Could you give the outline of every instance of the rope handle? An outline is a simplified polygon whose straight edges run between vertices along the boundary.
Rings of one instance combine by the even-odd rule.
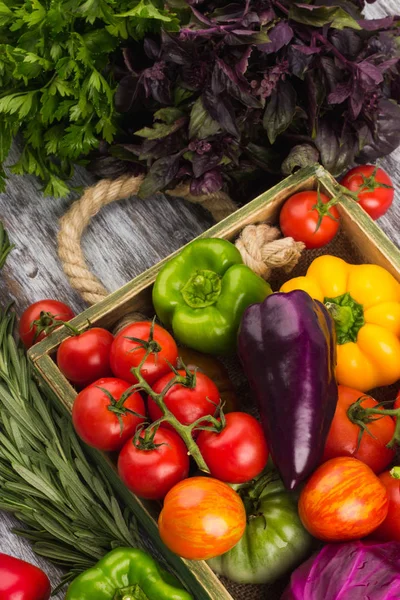
[[[103,179],[93,186],[87,188],[81,198],[74,202],[68,211],[60,220],[60,230],[58,236],[58,254],[72,287],[78,291],[86,302],[91,305],[100,301],[107,296],[108,292],[99,279],[89,270],[81,246],[82,235],[93,217],[105,206],[115,201],[121,200],[137,194],[143,180],[143,176],[126,175],[114,180]],[[288,273],[297,263],[304,246],[301,242],[296,242],[291,238],[277,239],[281,236],[279,230],[266,224],[245,226],[236,243],[245,264],[262,277],[267,279],[273,268],[284,268]],[[231,214],[238,208],[227,194],[221,191],[205,195],[191,195],[189,184],[181,184],[174,189],[167,191],[167,194],[200,204],[209,211],[217,222]]]

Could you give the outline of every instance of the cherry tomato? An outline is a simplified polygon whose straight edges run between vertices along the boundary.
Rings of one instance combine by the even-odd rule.
[[[122,480],[131,491],[138,496],[146,499],[159,500],[163,498],[173,486],[188,476],[189,470],[189,458],[186,446],[177,433],[164,428],[159,428],[156,432],[151,447],[147,449],[141,449],[134,445],[133,439],[128,440],[120,452],[118,460],[118,471]],[[144,438],[146,432],[142,431],[140,437]]]
[[[27,349],[44,338],[48,334],[50,326],[56,321],[69,321],[75,316],[74,312],[65,304],[56,300],[46,299],[48,300],[42,300],[32,304],[25,310],[21,316],[19,324],[19,335],[24,345]]]
[[[280,214],[280,227],[285,237],[292,237],[294,240],[303,242],[308,249],[317,248],[324,246],[334,238],[339,228],[339,213],[336,206],[326,207],[329,201],[328,197],[321,193],[319,201],[317,191],[304,191],[293,195],[285,202]],[[321,221],[318,227],[318,222],[321,217]]]
[[[171,335],[163,327],[148,321],[131,323],[118,333],[111,348],[111,367],[114,374],[124,380],[134,383],[138,381],[131,372],[132,367],[138,367],[145,354],[148,347],[153,350],[146,360],[141,372],[145,380],[151,385],[158,379],[171,371],[168,363],[175,364],[178,356],[177,346]],[[134,338],[142,341],[136,341],[128,338]]]
[[[388,512],[387,516],[381,525],[372,533],[371,537],[374,539],[378,539],[384,541],[400,541],[400,467],[396,467],[390,471],[386,471],[379,476],[380,481],[385,487],[387,491],[389,503]]]
[[[90,446],[105,451],[115,451],[121,449],[126,441],[133,436],[138,425],[144,421],[144,417],[141,418],[132,414],[145,415],[145,404],[139,392],[132,392],[119,408],[118,402],[132,385],[127,382],[116,378],[102,378],[91,384],[78,394],[73,404],[72,417],[74,428],[81,439]]]
[[[338,389],[339,393],[337,406],[325,446],[323,462],[339,456],[353,456],[366,464],[376,473],[382,472],[393,460],[395,452],[387,447],[394,434],[395,428],[394,420],[388,415],[378,419],[374,416],[372,421],[365,424],[368,430],[363,432],[360,441],[360,426],[352,422],[347,414],[348,408],[361,397],[365,397],[360,406],[366,408],[378,406],[378,402],[371,397],[366,395],[362,392],[339,384]]]
[[[372,165],[362,165],[351,169],[342,179],[341,184],[352,192],[356,192],[358,197],[360,206],[375,220],[385,214],[393,202],[394,194],[394,189],[392,181],[385,171]]]
[[[81,387],[85,387],[98,379],[112,375],[110,364],[110,353],[112,344],[114,339],[111,333],[104,329],[94,327],[78,335],[66,339],[62,341],[58,349],[57,356],[57,363],[60,370],[69,381]]]
[[[229,551],[241,539],[246,527],[246,515],[244,505],[238,494],[226,484],[213,478],[203,477],[193,477],[183,481],[170,490],[165,498],[163,508],[159,516],[158,525],[161,539],[172,552],[184,558],[192,560],[206,560]]]
[[[220,480],[231,483],[242,483],[250,480],[258,475],[266,465],[268,457],[268,449],[261,425],[254,417],[242,412],[233,412],[225,416],[226,424],[220,433],[208,431],[200,431],[197,441],[200,451],[213,477]]]
[[[220,399],[220,394],[215,384],[203,373],[197,372],[194,376],[195,387],[191,388],[180,384],[174,384],[164,397],[164,401],[167,407],[181,423],[187,425],[191,424],[198,419],[207,415],[214,415]],[[174,378],[175,374],[172,371],[155,382],[152,389],[157,393],[161,393],[170,380]],[[162,412],[152,398],[148,396],[148,409],[150,417],[154,421],[162,416]],[[179,375],[185,376],[185,370],[178,370]],[[166,424],[164,426],[172,429],[172,425]]]
[[[323,541],[340,542],[359,539],[366,536],[379,526],[384,520],[388,512],[388,497],[385,487],[369,467],[357,459],[349,457],[340,457],[329,460],[318,468],[308,480],[300,495],[299,506],[299,514],[305,528],[315,537]]]

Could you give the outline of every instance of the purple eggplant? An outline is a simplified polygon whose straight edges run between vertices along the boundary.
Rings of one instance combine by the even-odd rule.
[[[274,464],[279,471],[286,488],[292,490],[313,472],[320,462],[337,403],[338,391],[335,377],[336,355],[336,337],[333,319],[322,303],[313,299],[304,291],[297,290],[287,293],[276,293],[269,296],[261,303],[252,305],[244,312],[239,333],[238,346],[239,357],[257,402],[263,427]]]

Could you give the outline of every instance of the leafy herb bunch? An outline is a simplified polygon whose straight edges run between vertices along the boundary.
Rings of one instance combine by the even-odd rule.
[[[189,10],[187,22],[178,33],[163,31],[161,37],[147,36],[141,52],[137,46],[124,50],[125,71],[116,94],[116,107],[125,114],[123,142],[110,147],[108,160],[121,167],[120,159],[142,167],[147,174],[139,194],[146,196],[174,185],[183,179],[189,180],[193,194],[214,192],[226,186],[231,192],[240,189],[240,181],[260,179],[263,173],[286,174],[299,165],[318,160],[336,176],[355,159],[371,160],[391,152],[400,142],[399,18],[391,17],[375,20],[365,20],[360,13],[363,3],[344,0],[299,3],[288,0],[249,0],[237,2],[218,0],[179,0]],[[104,160],[108,176],[114,170],[104,157],[94,163],[101,175]]]
[[[13,138],[18,132],[22,134],[24,144],[21,156],[11,170],[18,174],[35,174],[45,183],[45,195],[64,196],[69,190],[65,182],[73,173],[74,163],[79,162],[103,140],[111,143],[117,131],[118,122],[114,102],[115,83],[112,72],[107,67],[112,63],[114,51],[122,41],[130,38],[139,39],[148,31],[157,31],[162,23],[167,30],[178,30],[178,21],[175,14],[165,9],[163,0],[1,0],[0,5],[0,187],[4,189],[5,175],[2,166],[9,152]]]

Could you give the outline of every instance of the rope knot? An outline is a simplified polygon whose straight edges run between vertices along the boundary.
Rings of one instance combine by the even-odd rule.
[[[258,225],[249,225],[244,228],[240,236],[236,242],[236,246],[240,252],[244,263],[256,273],[265,279],[270,276],[272,269],[283,268],[287,273],[291,271],[300,259],[301,253],[305,246],[302,242],[297,242],[290,237],[279,239],[281,234],[278,229],[267,224],[260,224]]]

